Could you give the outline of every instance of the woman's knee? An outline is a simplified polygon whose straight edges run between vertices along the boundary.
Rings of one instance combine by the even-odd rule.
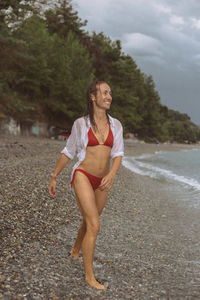
[[[84,219],[83,221],[80,228],[81,230],[86,231],[86,223]]]
[[[100,230],[100,222],[99,218],[95,218],[97,219],[90,220],[86,220],[87,231],[88,229],[93,235],[97,236]]]

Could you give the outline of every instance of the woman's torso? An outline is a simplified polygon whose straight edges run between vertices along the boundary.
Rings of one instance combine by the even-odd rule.
[[[108,127],[104,134],[103,138],[96,132],[95,134],[93,130],[93,132],[99,144],[91,146],[87,146],[85,158],[78,168],[82,169],[91,174],[98,177],[104,177],[109,171],[110,164],[110,160],[111,146],[104,145],[104,143],[107,139],[109,137],[107,136],[113,134],[110,132],[111,130],[109,125]]]

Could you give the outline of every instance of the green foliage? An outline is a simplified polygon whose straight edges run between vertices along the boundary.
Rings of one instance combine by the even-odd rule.
[[[186,114],[183,114],[177,111],[176,111],[169,109],[165,106],[164,105],[161,109],[162,120],[163,140],[168,140],[172,142],[175,141],[182,143],[194,143],[200,140],[200,128],[190,121],[190,117]]]
[[[43,94],[43,90],[51,84],[51,80],[50,75],[51,71],[48,66],[48,60],[49,50],[51,47],[51,38],[45,26],[44,21],[39,17],[34,15],[27,19],[21,24],[20,29],[15,32],[15,36],[20,40],[23,41],[23,53],[21,53],[21,62],[18,67],[18,73],[16,77],[15,84],[15,88],[19,93],[28,95],[31,102],[36,102],[40,101],[41,95]]]
[[[0,119],[4,119],[8,116],[13,118],[19,121],[24,118],[25,115],[27,119],[31,119],[35,113],[36,116],[36,106],[35,108],[33,104],[27,102],[25,97],[23,97],[9,89],[9,88],[2,85],[0,87],[0,110],[1,112]]]
[[[45,12],[45,17],[48,29],[51,35],[52,34],[56,33],[57,34],[63,39],[68,35],[69,31],[73,31],[72,32],[80,37],[83,33],[83,30],[80,28],[87,24],[87,22],[82,22],[80,18],[79,19],[78,14],[75,10],[75,13],[71,4],[71,1],[67,0],[59,0],[61,1],[57,1],[57,3],[54,8],[55,9],[50,9]]]
[[[188,115],[171,110],[161,104],[159,94],[155,89],[155,85],[152,76],[148,76],[141,72],[133,58],[121,52],[121,41],[113,41],[102,33],[90,35],[82,29],[86,22],[79,18],[77,13],[73,8],[70,0],[57,0],[53,6],[49,6],[49,1],[45,0],[41,1],[25,0],[21,1],[13,0],[2,0],[0,6],[0,119],[10,117],[20,121],[41,119],[61,126],[70,126],[74,120],[85,112],[85,94],[87,86],[95,79],[108,81],[113,92],[113,101],[111,109],[111,114],[123,123],[125,133],[129,132],[136,133],[141,138],[152,142],[155,138],[161,141],[194,142],[200,140],[200,129],[192,123]]]
[[[137,132],[141,129],[142,123],[142,117],[138,112],[140,105],[140,101],[139,97],[137,93],[136,87],[139,80],[140,73],[138,71],[137,66],[133,60],[130,56],[126,56],[122,55],[121,58],[113,62],[112,66],[112,70],[110,82],[113,92],[113,96],[114,100],[112,105],[112,109],[113,115],[120,119],[124,125],[125,131],[130,132]]]
[[[49,110],[52,110],[52,112],[63,113],[70,119],[80,116],[85,110],[85,104],[83,92],[89,84],[93,79],[92,66],[90,62],[89,54],[87,50],[70,30],[64,42],[59,36],[54,34],[53,47],[54,50],[49,57],[49,65],[52,71],[51,75],[53,83],[49,88],[49,96],[47,99]]]

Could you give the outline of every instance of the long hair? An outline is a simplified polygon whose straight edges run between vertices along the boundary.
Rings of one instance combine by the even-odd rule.
[[[91,95],[94,95],[96,97],[98,89],[99,89],[101,84],[106,83],[105,81],[98,81],[98,80],[89,85],[88,90],[87,88],[86,99],[87,101],[86,114],[89,116],[90,122],[95,131],[97,130],[97,125],[94,119],[94,115],[93,102],[91,98]],[[109,122],[109,119],[107,113],[106,111],[106,113],[107,118]]]

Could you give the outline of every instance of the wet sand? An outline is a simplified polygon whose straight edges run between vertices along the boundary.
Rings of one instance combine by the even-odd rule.
[[[158,151],[172,151],[191,150],[195,148],[196,148],[200,149],[200,144],[179,144],[175,143],[157,144],[149,144],[141,142],[137,140],[126,139],[125,142],[125,155],[129,155],[138,156],[142,154],[152,154]]]
[[[55,199],[49,197],[47,191],[49,180],[49,175],[53,169],[65,142],[43,139],[14,137],[10,138],[0,137],[0,161],[1,165],[0,176],[1,187],[0,196],[0,223],[1,228],[0,239],[1,258],[0,263],[0,299],[109,299],[200,299],[200,210],[189,207],[177,200],[175,195],[169,193],[163,185],[150,178],[134,174],[122,166],[117,175],[105,209],[101,218],[101,231],[98,238],[95,253],[94,268],[97,279],[103,282],[107,281],[109,286],[106,291],[97,291],[85,284],[82,260],[74,261],[68,254],[72,247],[81,218],[73,192],[69,185],[72,162],[64,170],[57,180],[57,195]],[[151,145],[125,141],[125,155],[139,155],[143,153],[152,153],[160,151],[197,147],[192,145]]]

